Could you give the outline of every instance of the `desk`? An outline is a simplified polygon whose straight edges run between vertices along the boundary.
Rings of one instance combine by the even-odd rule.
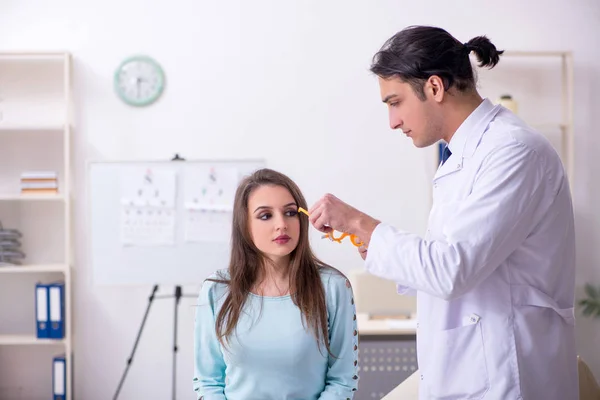
[[[359,335],[359,379],[358,390],[354,397],[355,400],[364,400],[381,399],[412,375],[418,368],[416,356],[416,320],[412,319],[386,320],[370,320],[366,314],[357,313],[357,323]]]
[[[377,335],[404,336],[409,336],[413,338],[416,336],[417,320],[413,319],[383,320],[372,320],[365,314],[357,313],[357,324],[360,335],[368,336]]]
[[[393,390],[388,394],[380,400],[418,400],[418,389],[419,385],[420,377],[419,371],[417,370]]]

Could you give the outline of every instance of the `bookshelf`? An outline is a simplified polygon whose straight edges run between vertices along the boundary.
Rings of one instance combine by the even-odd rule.
[[[52,397],[53,356],[64,355],[66,360],[66,400],[72,400],[73,385],[72,378],[73,353],[72,334],[72,294],[71,179],[71,57],[69,53],[55,52],[0,52],[0,221],[2,229],[16,229],[22,234],[20,241],[24,257],[18,265],[0,265],[0,372],[0,393],[18,393],[20,398],[43,399]],[[63,339],[39,339],[36,334],[35,283],[64,281],[64,302],[65,334]],[[46,179],[42,182],[22,179],[24,172],[38,172],[49,171],[55,173],[55,179]],[[25,186],[33,189],[23,190]]]

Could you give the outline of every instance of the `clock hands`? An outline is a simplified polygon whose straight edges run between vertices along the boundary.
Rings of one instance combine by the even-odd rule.
[[[146,56],[134,56],[121,63],[115,75],[114,82],[115,89],[122,100],[131,105],[136,106],[146,106],[155,102],[162,93],[164,84],[164,74],[161,67],[152,59]]]
[[[137,94],[138,99],[140,96],[140,89],[142,78],[138,77],[136,80]]]
[[[148,80],[140,76],[139,76],[135,78],[134,77],[137,93],[137,97],[140,98],[141,96],[142,87],[141,87],[143,83],[147,83],[148,81]]]

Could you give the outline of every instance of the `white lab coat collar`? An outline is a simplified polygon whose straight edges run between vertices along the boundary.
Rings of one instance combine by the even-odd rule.
[[[463,164],[463,159],[472,156],[489,124],[500,110],[502,106],[498,105],[494,106],[489,99],[485,98],[480,104],[463,122],[454,134],[448,146],[452,154],[448,160],[442,165],[438,169],[434,177],[435,180],[461,169]]]

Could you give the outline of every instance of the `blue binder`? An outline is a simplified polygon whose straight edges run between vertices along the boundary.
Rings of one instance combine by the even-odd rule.
[[[64,283],[53,283],[48,285],[49,307],[49,320],[50,324],[49,335],[50,339],[60,339],[64,338],[65,326],[65,317],[64,313],[65,309],[64,304]]]
[[[66,361],[64,355],[53,357],[53,373],[52,371],[53,383],[52,387],[53,389],[53,400],[66,400]]]
[[[36,310],[36,328],[37,338],[46,339],[50,337],[49,310],[49,296],[48,285],[37,283],[36,286],[35,296]]]

